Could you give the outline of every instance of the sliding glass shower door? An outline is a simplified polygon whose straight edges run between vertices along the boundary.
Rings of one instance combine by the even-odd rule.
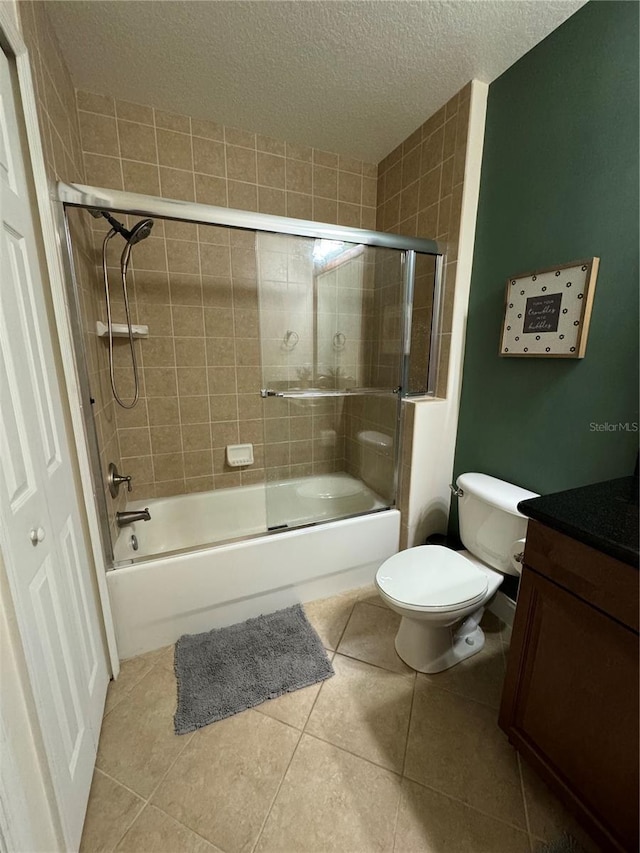
[[[294,527],[388,507],[395,501],[395,462],[403,349],[404,252],[330,240],[260,233],[256,241],[261,352],[267,523],[270,530]]]

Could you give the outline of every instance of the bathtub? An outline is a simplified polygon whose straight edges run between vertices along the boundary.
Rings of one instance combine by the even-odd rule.
[[[296,603],[317,599],[371,583],[380,563],[398,551],[400,512],[386,508],[379,496],[349,474],[335,474],[271,483],[264,485],[247,486],[171,498],[131,501],[126,509],[150,508],[151,521],[124,526],[114,547],[117,566],[106,574],[120,659],[125,659],[169,644],[185,633],[195,633],[223,626]],[[131,546],[132,534],[137,540],[137,552]]]

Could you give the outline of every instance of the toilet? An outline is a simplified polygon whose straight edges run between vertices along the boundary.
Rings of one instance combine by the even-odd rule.
[[[376,574],[376,584],[379,594],[388,606],[403,618],[394,642],[398,655],[414,670],[427,673],[440,672],[479,652],[484,646],[484,634],[479,625],[485,606],[498,590],[505,574],[520,575],[528,519],[516,510],[519,502],[539,495],[482,473],[464,473],[457,479],[460,537],[466,550],[457,552],[443,546],[433,545],[416,546],[395,554],[381,565]]]

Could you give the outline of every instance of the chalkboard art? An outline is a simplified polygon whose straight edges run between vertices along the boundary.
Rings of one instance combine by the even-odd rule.
[[[505,314],[499,355],[509,357],[528,357],[584,358],[599,262],[599,258],[594,258],[512,277],[507,282],[505,302]]]

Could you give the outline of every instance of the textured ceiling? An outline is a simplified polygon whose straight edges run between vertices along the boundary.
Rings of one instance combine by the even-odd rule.
[[[189,2],[138,0],[60,0],[46,4],[76,87],[118,97],[370,161],[378,162],[473,77],[490,83],[580,7],[585,0],[534,0],[441,2],[434,0],[387,2],[380,0],[321,0],[317,2],[266,0],[197,0]]]

